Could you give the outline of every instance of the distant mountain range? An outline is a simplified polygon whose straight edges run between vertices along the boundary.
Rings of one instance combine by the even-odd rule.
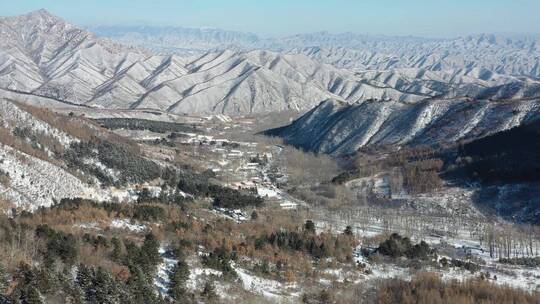
[[[101,36],[111,38],[129,45],[143,46],[158,50],[192,54],[200,52],[229,49],[238,50],[264,49],[283,52],[304,54],[319,61],[332,64],[339,68],[345,68],[357,70],[385,70],[399,68],[421,68],[433,71],[472,69],[487,70],[501,74],[530,77],[540,80],[540,36],[528,35],[520,35],[508,36],[488,34],[481,34],[449,39],[432,39],[413,37],[376,36],[350,33],[333,34],[326,32],[301,34],[278,38],[264,38],[255,34],[215,29],[205,29],[174,27],[127,26],[92,27],[92,31]]]
[[[351,34],[334,35],[326,33],[290,36],[279,40],[262,38],[252,34],[205,29],[130,27],[112,27],[95,29],[99,34],[116,39],[103,38],[66,22],[44,10],[20,16],[0,18],[0,88],[91,107],[118,109],[152,108],[179,114],[190,113],[223,113],[232,114],[261,113],[286,110],[306,112],[327,99],[355,105],[374,100],[413,104],[427,100],[460,98],[505,99],[528,98],[540,95],[539,70],[538,41],[531,38],[515,40],[486,35],[450,40],[411,38],[375,37]]]
[[[199,54],[214,50],[215,51],[230,49],[238,50],[243,49],[252,49],[261,48],[265,41],[256,34],[208,28],[161,27],[143,26],[97,26],[88,28],[92,32],[99,36],[106,37],[128,45],[135,45],[140,46],[160,52],[173,52],[179,54],[186,55]]]

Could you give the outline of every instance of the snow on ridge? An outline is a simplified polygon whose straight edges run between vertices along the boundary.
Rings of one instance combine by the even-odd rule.
[[[405,104],[394,101],[376,101],[353,105],[343,105],[336,102],[323,103],[289,125],[281,128],[267,131],[269,134],[281,136],[288,143],[318,152],[338,154],[355,152],[357,148],[372,145],[384,146],[389,145],[393,146],[407,144],[429,144],[449,142],[464,138],[472,138],[488,135],[540,118],[540,100],[521,100],[501,102],[478,100],[435,100],[414,104]],[[329,106],[333,111],[326,111]]]
[[[41,133],[49,135],[54,138],[65,147],[69,146],[72,142],[76,142],[80,141],[65,132],[53,127],[49,124],[40,120],[31,114],[21,109],[12,102],[5,99],[0,99],[0,122],[11,131],[16,127],[21,128],[28,128],[37,133]]]
[[[371,99],[414,103],[438,96],[464,96],[468,94],[489,94],[494,97],[528,97],[540,92],[540,85],[533,74],[538,73],[536,58],[519,49],[520,43],[509,43],[489,38],[440,41],[404,38],[370,38],[346,35],[298,35],[278,41],[292,47],[268,48],[208,49],[206,53],[198,57],[151,53],[120,45],[105,39],[96,37],[86,30],[75,27],[48,13],[37,13],[11,18],[3,18],[4,23],[0,23],[0,64],[10,66],[0,72],[0,88],[29,92],[96,108],[121,109],[155,109],[178,114],[232,114],[263,113],[286,110],[303,112],[328,99],[336,99],[353,103],[360,103]],[[330,50],[324,47],[291,48],[310,40],[324,45],[335,43],[349,45],[352,39],[359,50],[351,51],[341,47]],[[465,50],[474,50],[476,46],[481,49],[497,47],[497,53],[488,61],[495,64],[485,64],[483,56],[475,56],[471,63]],[[457,59],[440,53],[440,48],[450,50],[459,49]],[[226,35],[212,38],[227,41],[233,37]],[[426,50],[427,54],[417,54],[418,48]],[[225,116],[216,116],[217,120],[228,121]],[[498,62],[508,62],[508,66],[500,67]],[[168,32],[167,39],[178,40],[174,37]],[[366,45],[368,50],[376,47],[377,52],[365,51]],[[203,31],[199,34],[211,40]],[[359,65],[365,67],[359,70],[353,67]],[[25,54],[35,54],[32,58]]]

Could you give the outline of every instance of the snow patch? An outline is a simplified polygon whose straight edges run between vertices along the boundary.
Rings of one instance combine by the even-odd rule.
[[[111,221],[110,226],[111,228],[120,229],[130,230],[130,231],[139,233],[143,232],[147,230],[147,228],[145,225],[136,223],[132,223],[129,219],[115,219]]]

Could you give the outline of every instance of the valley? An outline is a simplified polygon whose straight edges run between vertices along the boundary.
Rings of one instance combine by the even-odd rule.
[[[533,227],[518,227],[508,222],[498,221],[496,229],[493,220],[472,203],[473,190],[453,186],[431,193],[416,195],[390,194],[377,176],[353,180],[346,185],[349,197],[343,196],[339,198],[341,205],[321,205],[287,184],[288,172],[292,171],[286,159],[288,152],[279,139],[260,136],[253,136],[261,126],[254,123],[258,118],[237,118],[226,116],[209,117],[198,119],[197,126],[202,133],[180,133],[172,137],[166,134],[120,129],[114,132],[159,148],[159,154],[153,154],[152,158],[157,160],[173,153],[169,151],[179,146],[183,147],[183,157],[195,163],[195,167],[211,169],[228,188],[249,189],[265,199],[265,206],[255,208],[258,216],[283,212],[304,221],[308,219],[314,222],[318,232],[339,235],[348,228],[359,238],[359,243],[352,253],[355,261],[363,266],[365,270],[354,270],[345,264],[322,271],[334,273],[334,277],[323,275],[318,282],[302,282],[309,285],[286,285],[245,273],[241,275],[243,287],[265,297],[293,300],[299,297],[300,291],[314,284],[320,288],[345,281],[363,282],[373,284],[380,278],[414,276],[409,265],[374,262],[362,256],[362,248],[375,248],[381,236],[394,232],[409,236],[412,240],[423,241],[436,248],[439,255],[452,259],[465,258],[481,262],[479,271],[498,277],[496,283],[509,284],[515,287],[527,289],[539,288],[536,283],[540,273],[498,263],[500,257],[537,256],[540,242]],[[241,224],[249,223],[252,210],[216,208],[210,211],[216,216]],[[489,235],[496,234],[504,239],[506,232],[516,242],[510,251],[503,249],[493,250]],[[475,277],[475,272],[451,271],[428,266],[426,270],[440,274],[445,279]],[[361,194],[366,205],[346,204],[344,200],[354,201]],[[299,151],[306,158],[313,157],[312,161],[317,162],[316,157]],[[372,204],[373,200],[386,207],[382,208]],[[331,179],[333,175],[326,175],[325,179]]]
[[[208,29],[97,26],[95,33],[64,21],[44,9],[19,16],[0,18],[0,294],[0,303],[447,303],[538,303],[540,288],[540,152],[538,39],[484,35],[445,39],[319,33],[294,35],[281,39],[261,38],[254,34]]]

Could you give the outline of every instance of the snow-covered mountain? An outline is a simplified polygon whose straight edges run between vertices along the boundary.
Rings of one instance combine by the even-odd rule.
[[[307,81],[302,82],[272,70],[270,66],[261,66],[282,55],[261,52],[253,53],[217,52],[194,58],[187,58],[174,55],[157,55],[147,51],[121,45],[106,39],[96,37],[91,33],[71,25],[41,9],[26,15],[0,19],[0,35],[2,43],[0,47],[0,87],[50,97],[75,103],[107,108],[129,108],[146,107],[170,110],[176,112],[216,112],[235,113],[259,112],[290,109],[308,109],[333,95]]]
[[[306,54],[313,58],[341,67],[359,70],[385,70],[397,68],[423,68],[435,71],[456,70],[476,68],[480,70],[487,70],[501,74],[540,78],[540,37],[530,36],[518,36],[508,37],[500,35],[483,34],[451,39],[426,39],[410,37],[381,37],[351,34],[332,35],[327,33],[319,33],[315,35],[299,35],[290,39],[290,45],[294,47],[293,52]]]
[[[263,44],[264,40],[255,34],[233,31],[229,31],[211,28],[162,27],[142,26],[96,26],[88,29],[99,36],[107,37],[128,45],[133,45],[140,46],[158,51],[173,52],[181,54],[202,54],[211,50],[240,49],[251,49],[260,48]]]
[[[415,37],[378,36],[350,33],[333,34],[326,32],[294,35],[280,38],[271,38],[261,37],[254,34],[212,29],[162,27],[142,27],[108,26],[93,29],[101,36],[112,38],[126,44],[151,47],[160,50],[175,51],[181,53],[193,53],[214,50],[234,49],[239,50],[265,49],[283,52],[304,54],[319,61],[332,64],[339,68],[344,68],[356,70],[385,70],[399,68],[421,68],[434,71],[473,69],[487,70],[506,75],[523,76],[540,79],[540,37],[529,35],[518,35],[510,36],[483,34],[447,39],[430,39]]]
[[[268,135],[284,137],[286,143],[301,147],[307,150],[324,153],[341,154],[353,153],[360,148],[369,147],[395,147],[407,145],[455,143],[459,140],[481,137],[514,127],[540,118],[540,99],[530,100],[499,102],[483,100],[479,101],[472,101],[465,99],[433,100],[410,104],[406,104],[394,101],[384,102],[373,101],[352,105],[332,100],[325,101],[318,106],[287,126],[267,131]]]
[[[309,45],[292,49],[291,52],[306,54],[312,58],[335,65],[336,67],[357,70],[386,70],[400,68],[416,68],[434,71],[445,71],[468,70],[475,68],[481,71],[490,71],[500,74],[529,77],[536,79],[540,79],[540,39],[533,37],[508,37],[492,35],[478,35],[449,39],[414,39],[396,38],[356,40],[350,37],[351,43],[336,44],[332,45],[327,43]]]
[[[530,64],[511,51],[505,63],[514,62],[516,66],[509,71],[502,68],[500,74],[475,63],[449,61],[450,68],[437,64],[435,59],[426,60],[401,54],[402,63],[389,64],[398,59],[377,59],[379,55],[367,56],[365,68],[345,65],[348,59],[334,60],[329,56],[303,48],[291,51],[249,50],[261,45],[279,49],[270,39],[262,39],[252,34],[211,30],[168,29],[164,30],[141,29],[147,36],[173,48],[184,43],[198,45],[199,50],[216,46],[241,45],[235,50],[210,51],[196,55],[163,54],[134,46],[125,46],[65,22],[43,10],[20,16],[0,18],[0,88],[42,96],[71,103],[94,107],[120,109],[152,108],[177,113],[216,113],[239,114],[289,110],[305,112],[325,100],[334,99],[352,104],[373,100],[392,100],[404,103],[414,103],[439,97],[454,98],[463,96],[501,99],[524,98],[538,95],[540,84],[529,78],[509,74],[525,75]],[[349,38],[347,46],[361,43],[364,36],[316,34],[292,36],[279,42],[288,46],[312,43],[324,45],[343,43]],[[366,44],[379,46],[383,50],[404,43],[403,50],[416,50],[414,43],[436,43],[431,40],[411,38],[377,40],[365,38]],[[123,33],[130,33],[140,28],[118,30],[102,28],[101,32],[123,40]],[[519,43],[502,42],[496,45],[509,45],[506,49],[496,48],[495,55],[519,47]],[[536,52],[535,44],[521,45],[523,53]],[[490,39],[486,38],[476,44],[491,45]],[[462,48],[480,51],[467,44]],[[159,40],[162,32],[168,33],[166,38]],[[361,56],[351,62],[362,63]],[[157,46],[150,42],[145,46]],[[360,53],[360,46],[354,51]]]
[[[108,108],[137,108],[141,107],[162,109],[177,113],[196,112],[239,113],[262,112],[292,109],[301,111],[309,109],[321,101],[330,98],[340,98],[327,88],[328,84],[341,78],[349,78],[349,74],[327,65],[321,64],[302,55],[287,55],[263,51],[238,52],[230,51],[210,52],[198,57],[188,58],[175,55],[155,55],[148,51],[121,45],[106,39],[96,37],[91,33],[71,25],[42,10],[25,15],[0,19],[1,52],[0,87],[11,90],[20,91],[85,105]],[[378,96],[384,96],[387,89],[373,88]],[[317,72],[319,76],[314,77],[301,70],[307,68],[311,74]],[[352,83],[359,83],[358,79],[351,79]],[[395,92],[396,97],[403,95]]]

